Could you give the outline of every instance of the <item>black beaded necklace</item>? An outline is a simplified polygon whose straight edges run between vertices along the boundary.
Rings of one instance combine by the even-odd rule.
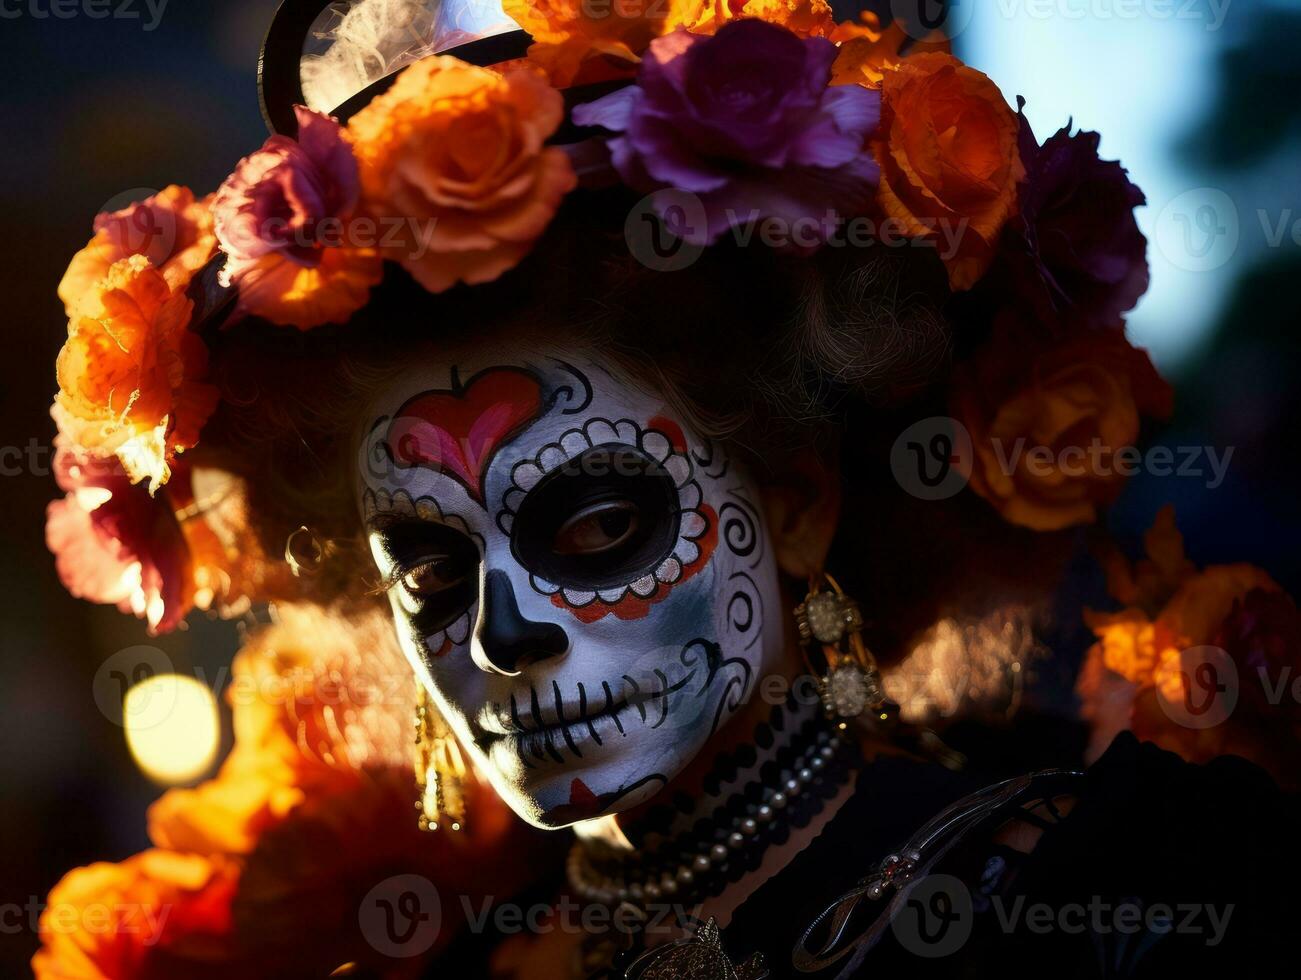
[[[682,908],[721,894],[729,884],[758,868],[768,848],[786,842],[792,830],[805,827],[846,782],[858,759],[857,745],[836,724],[818,715],[801,723],[784,744],[775,745],[774,729],[795,728],[794,719],[786,718],[778,706],[769,721],[756,728],[755,744],[768,755],[763,760],[750,745],[718,761],[705,781],[707,792],[717,783],[719,804],[684,831],[671,833],[672,814],[663,812],[650,818],[663,829],[647,835],[648,847],[631,852],[594,841],[578,841],[570,852],[567,868],[569,883],[581,900],[614,907],[626,904],[645,911],[667,901]],[[699,802],[688,798],[678,802],[700,813]],[[740,772],[750,772],[753,777],[739,780]]]

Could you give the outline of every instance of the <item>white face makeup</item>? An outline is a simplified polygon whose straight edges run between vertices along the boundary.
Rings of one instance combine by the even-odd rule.
[[[776,570],[753,483],[716,447],[699,439],[660,399],[590,359],[569,363],[541,349],[515,348],[509,359],[424,366],[388,388],[377,405],[360,455],[360,504],[406,654],[423,677],[440,711],[504,799],[521,817],[539,826],[557,827],[636,806],[669,783],[739,708],[783,651]]]

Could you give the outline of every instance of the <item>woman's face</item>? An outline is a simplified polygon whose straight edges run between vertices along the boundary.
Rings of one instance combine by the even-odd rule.
[[[539,826],[556,827],[635,806],[669,783],[752,694],[763,672],[780,661],[784,640],[776,569],[754,484],[719,447],[701,439],[659,398],[598,359],[516,345],[508,353],[421,364],[386,387],[368,414],[360,457],[359,503],[406,654],[424,678],[437,706],[503,798],[520,816]]]

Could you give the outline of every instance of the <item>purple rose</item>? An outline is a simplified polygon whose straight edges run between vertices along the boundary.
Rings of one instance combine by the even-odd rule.
[[[664,191],[655,204],[662,217],[683,190],[700,197],[707,226],[676,229],[688,241],[705,245],[735,226],[766,218],[780,218],[791,229],[806,223],[817,242],[824,241],[841,218],[867,212],[880,172],[866,145],[881,116],[879,93],[854,85],[828,87],[837,47],[823,38],[801,39],[783,28],[751,18],[731,22],[711,37],[678,31],[653,41],[642,63],[636,84],[573,110],[573,119],[580,125],[597,125],[623,135],[608,140],[612,164],[626,184],[643,191]]]
[[[1087,131],[1071,136],[1069,124],[1039,147],[1022,115],[1021,150],[1028,177],[1020,192],[1020,216],[1009,223],[1007,248],[1014,287],[1043,320],[1055,321],[1072,317],[1088,326],[1114,327],[1146,291],[1149,281],[1145,239],[1135,220],[1134,209],[1147,201],[1118,162],[1099,159],[1099,134]]]
[[[323,247],[343,244],[344,221],[352,215],[359,198],[358,167],[338,124],[329,116],[296,106],[299,128],[297,140],[279,134],[268,139],[261,149],[240,161],[234,172],[217,191],[213,206],[215,233],[227,258],[224,276],[235,281],[266,256],[275,253],[311,268],[321,262]]]

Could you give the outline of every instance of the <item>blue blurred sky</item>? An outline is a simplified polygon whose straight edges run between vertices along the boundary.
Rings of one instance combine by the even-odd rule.
[[[1148,196],[1149,206],[1140,210],[1140,223],[1151,242],[1152,287],[1130,319],[1131,336],[1150,350],[1161,369],[1174,371],[1196,351],[1214,325],[1237,275],[1257,261],[1283,228],[1282,247],[1296,247],[1290,231],[1301,215],[1279,202],[1297,199],[1296,146],[1288,147],[1249,172],[1228,175],[1199,171],[1182,150],[1190,138],[1216,139],[1215,132],[1194,133],[1214,94],[1218,53],[1241,39],[1250,21],[1269,14],[1269,8],[1301,9],[1301,0],[952,0],[957,49],[965,60],[990,74],[1012,102],[1018,94],[1028,98],[1027,115],[1041,141],[1072,118],[1079,128],[1101,131],[1103,156],[1121,160]],[[1279,99],[1296,99],[1295,92],[1279,92]]]

